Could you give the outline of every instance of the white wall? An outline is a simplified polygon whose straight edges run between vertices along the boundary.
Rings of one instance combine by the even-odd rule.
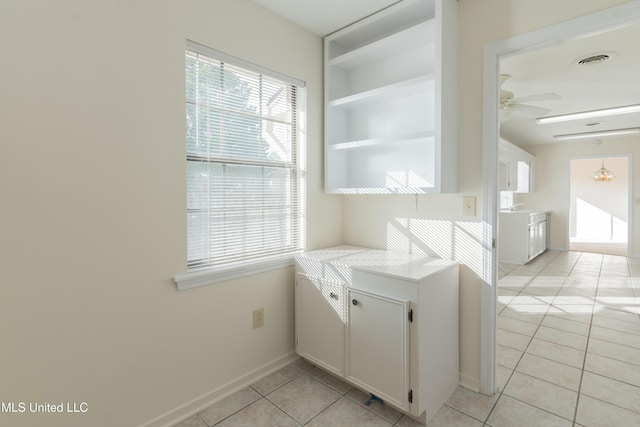
[[[580,239],[587,239],[627,241],[627,227],[629,212],[628,206],[629,182],[628,165],[629,161],[627,157],[610,157],[606,158],[594,158],[570,160],[570,209],[569,236]],[[609,171],[615,171],[615,177],[612,181],[604,182],[597,182],[593,180],[594,172],[604,165]]]
[[[0,296],[0,402],[88,402],[86,415],[47,414],[0,414],[0,425],[95,426],[138,426],[174,410],[293,352],[293,273],[291,268],[179,293],[170,278],[186,269],[186,202],[184,62],[185,39],[190,39],[307,81],[309,93],[308,247],[317,248],[341,243],[341,199],[322,193],[322,40],[247,0],[140,0],[86,1],[9,0],[0,2],[0,201],[0,266],[2,289]],[[265,327],[252,330],[252,309],[265,308]]]
[[[94,426],[141,425],[293,352],[293,277],[291,268],[179,293],[170,278],[185,269],[186,251],[184,132],[184,45],[188,38],[307,81],[309,90],[308,248],[312,249],[346,242],[370,246],[431,251],[463,261],[461,280],[461,367],[464,381],[473,385],[479,377],[479,298],[482,281],[478,274],[480,227],[479,217],[462,217],[462,195],[476,195],[481,213],[482,51],[484,44],[617,4],[624,1],[542,0],[460,0],[459,5],[460,127],[459,194],[438,196],[345,196],[343,228],[343,199],[322,194],[322,40],[245,0],[59,0],[8,0],[0,2],[0,192],[0,268],[3,284],[0,299],[0,334],[3,339],[0,354],[0,402],[88,402],[90,411],[83,415],[0,414],[0,425]],[[254,331],[251,327],[251,310],[265,307],[265,327]]]
[[[482,59],[484,45],[623,3],[619,0],[602,0],[585,2],[580,0],[542,0],[538,1],[520,0],[460,0],[458,4],[459,30],[459,130],[458,194],[448,195],[399,196],[345,196],[344,232],[347,243],[393,249],[400,247],[418,252],[432,253],[457,259],[462,263],[460,287],[461,336],[460,351],[461,382],[472,388],[479,387],[480,365],[480,290],[483,283],[480,273],[482,242],[480,216],[482,209]],[[477,217],[462,217],[462,195],[472,195],[477,197]]]
[[[523,148],[536,157],[536,192],[528,194],[518,195],[518,202],[524,202],[527,209],[551,209],[550,230],[551,234],[550,245],[554,249],[567,250],[569,227],[568,205],[569,199],[569,162],[570,158],[589,157],[595,157],[597,166],[590,172],[591,174],[598,168],[602,157],[621,155],[632,155],[631,173],[632,179],[632,189],[640,189],[640,176],[632,171],[640,171],[640,149],[638,136],[623,136],[614,138],[604,139],[601,145],[595,145],[588,141],[565,142],[561,144],[530,145]],[[630,218],[632,239],[631,256],[640,256],[640,209],[634,208],[633,216]],[[625,208],[617,206],[621,199],[608,190],[605,196],[612,199],[608,206],[616,206],[617,215],[621,215]],[[618,188],[616,183],[599,184],[604,185],[615,184],[607,188]],[[623,176],[619,176],[618,182],[627,178]],[[610,167],[609,161],[605,166]],[[630,201],[634,203],[635,197]]]

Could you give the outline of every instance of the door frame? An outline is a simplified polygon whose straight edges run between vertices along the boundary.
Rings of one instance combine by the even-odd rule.
[[[595,155],[571,156],[566,163],[567,167],[566,188],[565,214],[568,219],[568,224],[566,228],[565,243],[565,247],[570,251],[570,237],[571,229],[570,225],[571,211],[570,209],[571,205],[571,162],[575,160],[580,160],[608,158],[625,158],[627,161],[627,171],[628,173],[627,180],[627,250],[626,256],[631,257],[633,253],[632,249],[633,247],[633,183],[633,153],[609,153],[611,154]]]
[[[497,171],[498,166],[497,151],[499,132],[498,112],[499,108],[499,63],[501,58],[527,52],[559,43],[582,38],[640,23],[640,1],[634,1],[527,33],[485,45],[483,71],[483,156],[482,193],[483,207],[482,211],[483,237],[483,285],[481,289],[480,374],[480,392],[492,396],[496,391],[495,375],[496,369],[496,313],[497,291],[497,218],[498,214]]]

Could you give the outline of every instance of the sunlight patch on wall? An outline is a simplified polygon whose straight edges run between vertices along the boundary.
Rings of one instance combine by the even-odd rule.
[[[465,265],[479,276],[483,276],[483,265],[482,222],[460,222],[444,220],[436,220],[409,218],[396,218],[387,223],[387,249],[391,251],[438,257],[449,260],[455,260]]]
[[[405,187],[414,188],[434,188],[433,178],[429,181],[425,180],[421,175],[411,170],[402,170],[400,171],[391,171],[387,173],[385,186],[391,188],[401,188]]]
[[[628,223],[616,217],[610,213],[580,198],[576,198],[576,229],[575,236],[570,237],[572,240],[581,241],[595,241],[599,242],[606,241],[626,242],[628,233]]]

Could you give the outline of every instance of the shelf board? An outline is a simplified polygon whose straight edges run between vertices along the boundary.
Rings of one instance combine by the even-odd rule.
[[[435,87],[435,83],[433,75],[424,75],[388,85],[329,101],[328,106],[330,107],[353,108],[377,102],[392,100],[423,92],[433,91]]]
[[[435,17],[435,0],[404,0],[389,7],[384,10],[339,30],[326,38],[331,43],[331,47],[328,51],[330,59],[348,51],[354,50],[375,40],[396,32],[400,29],[405,28]]]
[[[400,45],[403,51],[409,50],[434,43],[435,31],[435,25],[433,19],[411,27],[399,32],[371,43],[345,53],[329,60],[328,65],[332,67],[336,67],[347,70],[360,67],[373,61],[379,60],[383,60],[398,53]]]
[[[435,188],[433,187],[332,187],[325,190],[331,194],[420,194],[435,193]]]
[[[380,138],[376,138],[363,140],[351,141],[329,145],[328,149],[331,151],[346,150],[351,150],[376,146],[394,145],[418,142],[427,138],[431,138],[435,136],[434,130],[414,133]]]

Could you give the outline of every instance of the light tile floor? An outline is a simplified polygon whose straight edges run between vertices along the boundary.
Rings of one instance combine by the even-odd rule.
[[[501,265],[499,275],[497,378],[499,393],[490,397],[459,387],[430,422],[429,427],[598,426],[640,426],[640,261],[618,256],[573,252],[547,251],[525,266]],[[417,422],[383,404],[364,405],[367,395],[301,359],[296,362],[206,409],[175,427],[239,426],[420,426]]]

